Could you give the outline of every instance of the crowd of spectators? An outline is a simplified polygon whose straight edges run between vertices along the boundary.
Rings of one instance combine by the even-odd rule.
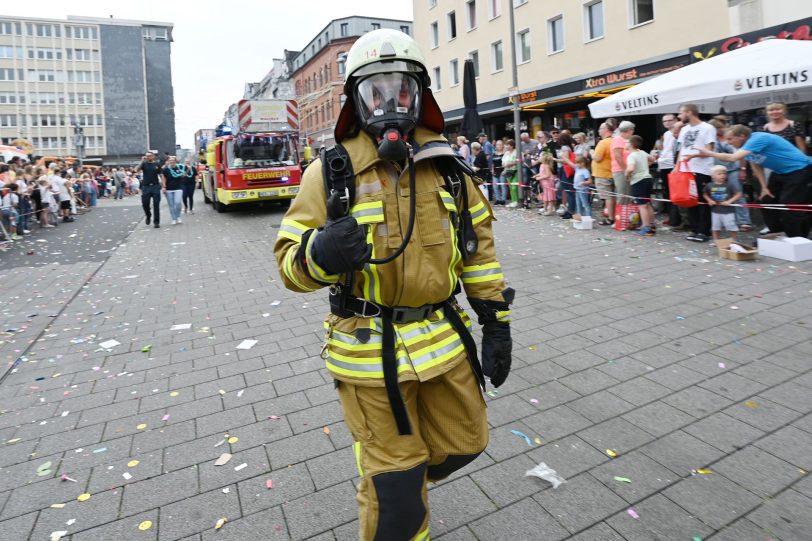
[[[72,222],[85,210],[96,206],[99,198],[113,198],[118,199],[139,194],[140,179],[132,168],[82,166],[76,163],[70,165],[61,160],[52,161],[48,166],[28,164],[16,158],[7,163],[0,164],[0,184],[2,223],[0,235],[6,241],[16,241],[31,233],[36,224],[43,229],[56,227],[60,222]]]
[[[668,225],[676,231],[686,230],[688,241],[703,242],[718,238],[722,228],[734,235],[736,231],[749,231],[753,225],[747,203],[812,204],[812,160],[807,156],[806,137],[800,124],[787,118],[787,106],[772,102],[766,108],[769,123],[754,128],[765,135],[750,139],[751,128],[735,126],[722,114],[704,122],[694,104],[683,104],[677,113],[662,115],[662,135],[655,141],[646,142],[635,133],[635,123],[611,118],[601,123],[595,138],[565,129],[539,130],[534,141],[527,132],[522,132],[519,143],[508,137],[492,141],[482,132],[474,143],[459,135],[452,146],[461,158],[468,162],[482,182],[482,189],[493,205],[527,209],[537,208],[540,215],[579,220],[593,214],[593,203],[600,202],[600,225],[613,226],[618,205],[636,205],[640,223],[635,225],[636,233],[642,236],[655,236],[658,225]],[[761,233],[786,231],[789,235],[808,236],[810,228],[808,213],[762,209],[765,226]],[[668,176],[675,168],[692,173],[696,182],[700,205],[687,209],[671,204],[669,199]]]

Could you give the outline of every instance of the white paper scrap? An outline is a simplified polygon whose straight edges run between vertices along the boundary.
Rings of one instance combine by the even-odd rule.
[[[99,344],[100,347],[106,349],[110,349],[116,346],[120,345],[120,342],[111,339],[106,341]]]
[[[192,324],[190,323],[185,323],[183,324],[178,324],[174,325],[169,329],[172,330],[186,330],[191,328]]]
[[[259,342],[256,340],[252,340],[248,339],[250,340],[243,340],[236,348],[236,349],[243,350],[250,350],[253,346],[257,344]]]

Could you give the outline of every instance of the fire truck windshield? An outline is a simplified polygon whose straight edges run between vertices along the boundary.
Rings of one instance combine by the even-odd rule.
[[[290,135],[263,135],[239,134],[227,142],[227,162],[229,168],[256,168],[275,167],[296,165],[298,161],[298,154],[294,137]]]

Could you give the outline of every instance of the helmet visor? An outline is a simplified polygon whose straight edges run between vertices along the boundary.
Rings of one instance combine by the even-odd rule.
[[[356,87],[357,108],[361,117],[364,122],[373,121],[378,117],[392,113],[417,119],[419,115],[420,84],[414,75],[398,72],[375,74],[358,81]]]

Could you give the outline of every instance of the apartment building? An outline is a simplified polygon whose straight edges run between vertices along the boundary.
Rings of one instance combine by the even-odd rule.
[[[381,28],[391,28],[412,35],[412,23],[408,21],[355,16],[332,20],[296,55],[292,62],[293,71],[291,77],[300,112],[301,132],[315,148],[334,144],[333,133],[340,109],[344,102],[343,91],[346,55],[354,42],[364,33]]]
[[[172,23],[166,23],[71,16],[66,20],[0,17],[0,139],[4,145],[21,138],[29,143],[35,155],[79,155],[101,157],[110,163],[136,160],[148,148],[172,153],[175,149],[174,104],[170,62]],[[84,137],[76,135],[80,126]]]
[[[424,49],[435,95],[445,115],[449,133],[457,131],[463,115],[462,75],[464,60],[471,58],[475,66],[480,114],[491,137],[513,134],[513,95],[518,96],[522,129],[533,131],[555,127],[591,132],[597,127],[590,117],[587,104],[652,77],[702,59],[702,44],[722,42],[741,33],[756,32],[748,38],[753,40],[807,24],[806,18],[812,16],[812,2],[806,0],[571,0],[554,2],[545,0],[414,0],[415,37]],[[518,88],[512,90],[512,74],[510,9],[513,9]],[[645,118],[651,133],[657,130],[657,121]]]

